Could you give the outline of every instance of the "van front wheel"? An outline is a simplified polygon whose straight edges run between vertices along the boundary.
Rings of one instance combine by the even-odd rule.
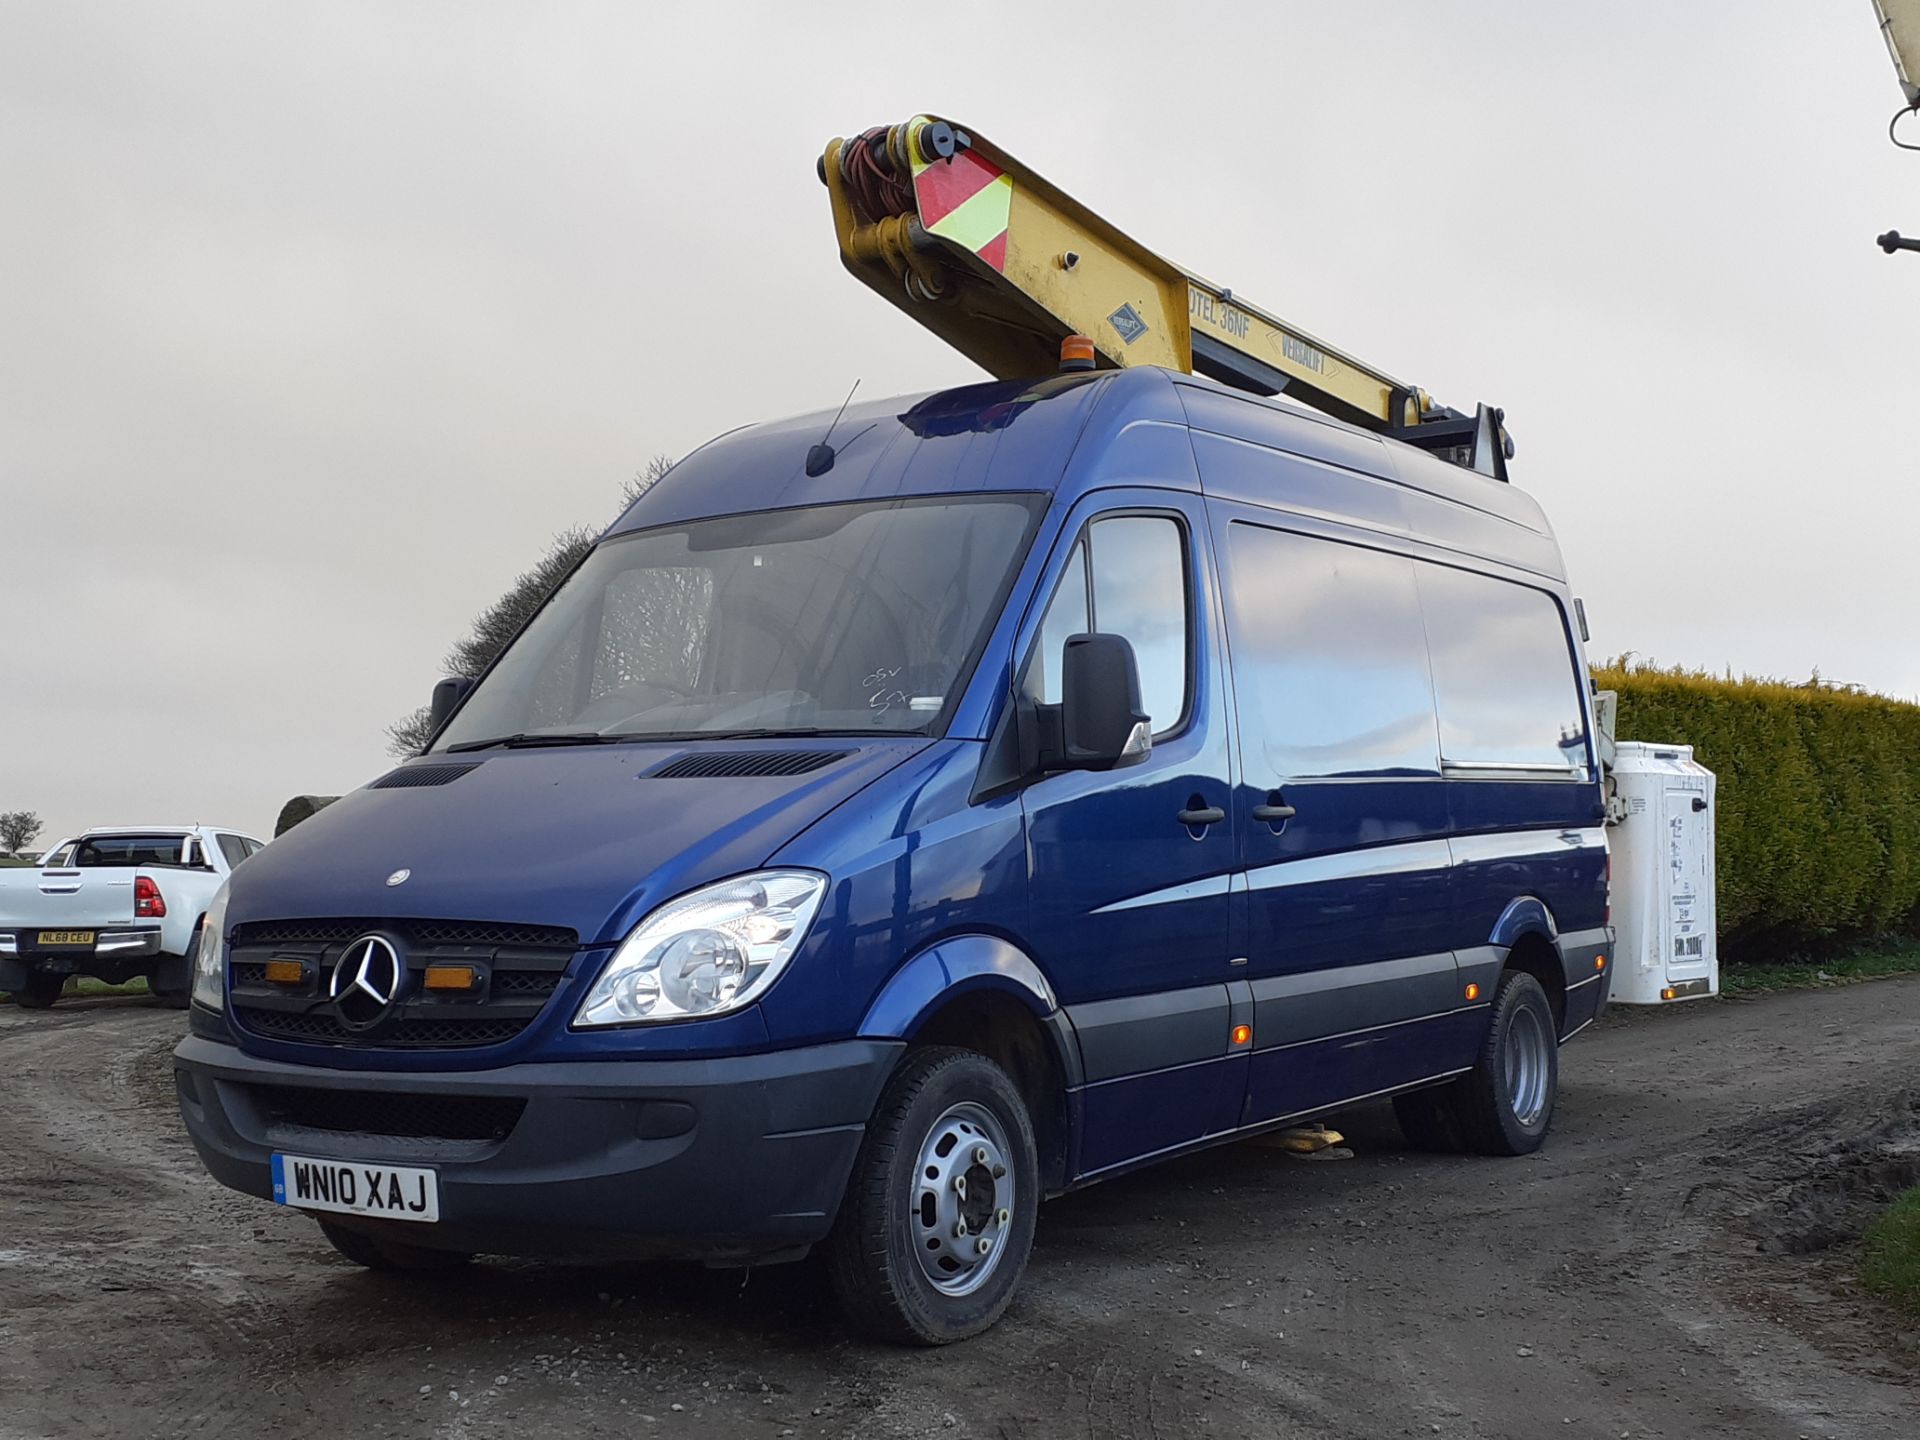
[[[1001,1066],[973,1051],[931,1046],[911,1052],[885,1087],[867,1130],[828,1247],[829,1276],[849,1322],[872,1337],[901,1344],[940,1345],[981,1333],[999,1319],[1018,1285],[1030,1250],[1040,1195],[1036,1147],[1031,1121],[1019,1090]]]

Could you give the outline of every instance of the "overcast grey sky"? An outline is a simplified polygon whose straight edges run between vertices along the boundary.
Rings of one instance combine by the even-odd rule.
[[[1504,404],[1519,447],[1515,476],[1551,513],[1604,653],[1919,691],[1915,370],[1920,255],[1882,256],[1871,237],[1893,225],[1920,234],[1920,157],[1893,151],[1882,132],[1900,97],[1866,0],[1733,3],[1102,4],[954,6],[0,3],[0,808],[38,809],[53,834],[90,824],[203,819],[267,833],[285,797],[350,789],[383,769],[383,727],[424,699],[449,644],[560,527],[612,518],[622,481],[658,450],[678,456],[726,427],[836,403],[857,375],[869,396],[969,381],[978,372],[841,272],[813,162],[829,137],[932,109],[973,126],[1164,253],[1457,405]]]

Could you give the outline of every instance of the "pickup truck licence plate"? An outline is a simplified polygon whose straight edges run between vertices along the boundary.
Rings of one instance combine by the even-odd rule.
[[[46,946],[94,945],[96,939],[96,932],[91,930],[43,930],[38,933],[38,945]]]
[[[437,1173],[431,1169],[303,1157],[274,1152],[271,1161],[274,1203],[297,1208],[419,1222],[438,1221]]]

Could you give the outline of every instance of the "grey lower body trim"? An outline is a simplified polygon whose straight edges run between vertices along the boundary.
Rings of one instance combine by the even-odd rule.
[[[1362,1027],[1333,1034],[1269,1045],[1258,1045],[1256,1053],[1283,1050],[1352,1038],[1357,1036],[1445,1018],[1458,1014],[1490,1009],[1488,1002],[1478,1002],[1431,1014],[1421,1015],[1377,1025]]]
[[[1078,1038],[1085,1080],[1089,1084],[1220,1058],[1226,1052],[1229,1032],[1230,997],[1225,983],[1083,1003],[1066,1007],[1066,1014]]]
[[[1456,987],[1457,968],[1453,952],[1443,952],[1252,979],[1255,1043],[1262,1050],[1436,1016],[1455,1009],[1461,992]]]
[[[1613,953],[1613,932],[1607,926],[1563,933],[1559,938],[1559,947],[1569,1004],[1568,1020],[1574,1019],[1578,1011],[1571,1001],[1577,994],[1585,1001],[1584,990],[1606,980],[1610,981]],[[1593,1014],[1586,1014],[1581,1025],[1594,1018]],[[1602,962],[1598,967],[1594,963],[1597,956]]]

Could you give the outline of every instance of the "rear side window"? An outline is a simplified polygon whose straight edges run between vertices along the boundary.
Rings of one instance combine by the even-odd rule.
[[[1157,736],[1177,729],[1188,707],[1189,617],[1185,532],[1177,520],[1161,515],[1120,515],[1095,520],[1075,545],[1042,623],[1038,649],[1027,675],[1027,693],[1044,704],[1060,702],[1059,672],[1065,639],[1079,633],[1116,633],[1128,639],[1136,657],[1143,705]]]
[[[1238,522],[1229,527],[1228,611],[1230,644],[1246,759],[1251,770],[1262,756],[1269,772],[1256,780],[1365,775],[1436,775],[1438,763],[1434,702],[1412,560],[1383,552]]]
[[[222,833],[215,836],[216,841],[230,869],[238,867],[250,854],[245,841],[234,835]]]
[[[1439,565],[1419,565],[1419,584],[1426,617],[1440,719],[1441,752],[1449,768],[1524,767],[1561,773],[1585,773],[1589,763],[1579,679],[1563,612],[1553,597],[1532,587]]]

